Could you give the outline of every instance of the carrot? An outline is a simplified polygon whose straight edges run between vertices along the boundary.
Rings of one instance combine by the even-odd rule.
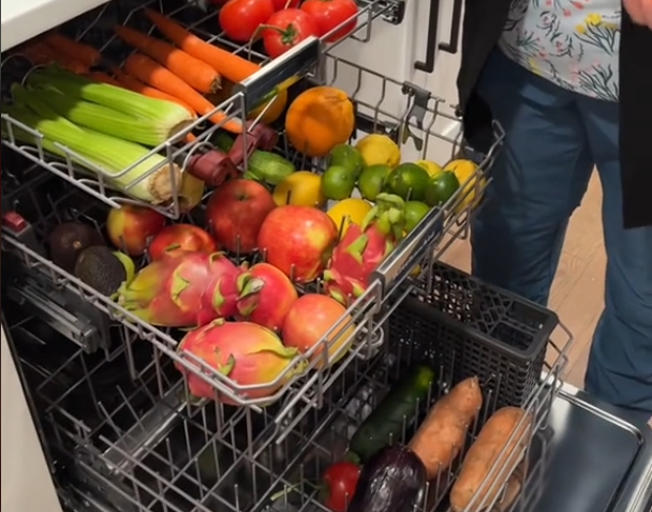
[[[209,65],[220,73],[224,77],[233,82],[239,83],[261,69],[259,65],[204,41],[193,34],[169,18],[151,9],[145,9],[146,16],[157,28],[161,32],[177,46],[184,51]]]
[[[125,26],[116,26],[114,30],[118,36],[131,46],[145,55],[153,59],[200,92],[205,94],[214,93],[222,87],[219,73],[204,62],[173,46]]]
[[[89,67],[97,65],[102,59],[100,52],[94,48],[86,44],[78,42],[72,39],[57,33],[51,32],[44,37],[44,42],[58,52],[78,61]]]
[[[42,65],[57,64],[70,71],[77,74],[85,74],[89,71],[88,66],[77,60],[66,55],[60,53],[45,43],[37,42],[26,46],[20,51],[35,65]]]
[[[125,60],[124,68],[130,75],[147,84],[187,103],[201,116],[207,115],[215,110],[215,106],[181,79],[165,68],[146,56],[135,52]],[[242,123],[234,119],[224,123],[224,129],[233,133],[239,134],[243,131]],[[222,124],[228,117],[222,112],[216,112],[209,119],[216,124]]]
[[[115,79],[107,74],[103,72],[97,72],[93,72],[89,73],[89,77],[99,82],[119,87],[125,87]]]
[[[136,92],[152,98],[160,99],[176,103],[185,108],[196,117],[196,112],[186,103],[181,100],[155,88],[149,86],[120,69],[118,68],[113,68],[112,71],[119,85],[134,92]]]

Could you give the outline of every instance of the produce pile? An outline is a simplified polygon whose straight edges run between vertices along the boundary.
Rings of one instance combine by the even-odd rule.
[[[79,167],[94,165],[105,171],[107,184],[142,204],[127,204],[108,213],[105,238],[89,225],[74,222],[60,225],[49,236],[51,260],[145,322],[159,327],[189,330],[177,347],[187,356],[187,365],[179,365],[193,395],[234,403],[228,396],[216,396],[212,386],[186,368],[201,361],[239,385],[259,386],[243,394],[248,400],[270,397],[310,365],[320,369],[341,359],[353,342],[354,327],[346,309],[367,290],[372,273],[432,208],[442,206],[465,181],[471,188],[476,167],[471,161],[455,160],[442,167],[432,162],[401,162],[400,148],[388,137],[375,133],[349,145],[355,130],[355,108],[345,91],[323,85],[306,89],[288,104],[288,90],[278,88],[270,92],[268,103],[249,113],[281,128],[289,144],[302,156],[320,160],[325,172],[299,168],[275,152],[280,133],[263,122],[244,124],[214,109],[220,95],[261,68],[256,64],[205,42],[162,14],[145,8],[144,14],[164,37],[158,38],[120,25],[114,34],[135,50],[120,69],[108,66],[97,50],[52,31],[20,50],[41,67],[31,71],[23,84],[13,84],[13,102],[2,110],[43,135],[43,149],[64,157],[60,144],[76,152]],[[210,140],[212,146],[177,162],[150,150],[168,140],[192,145],[194,135],[186,129],[199,115],[220,126]],[[166,218],[146,205],[170,204],[178,191],[182,210],[202,222],[168,224]],[[343,37],[347,17],[324,15],[317,30],[322,35]],[[339,0],[305,0],[300,12],[319,21],[319,13],[346,3]],[[224,17],[241,4],[254,4],[256,0],[230,0],[220,9],[220,20],[229,36]],[[14,128],[16,138],[33,144],[32,135]],[[269,19],[258,22],[253,30],[271,30]],[[320,293],[298,293],[317,281]],[[275,16],[289,11],[273,5]],[[144,160],[127,173],[122,172],[140,159]],[[211,194],[203,209],[207,189]],[[470,192],[466,201],[477,201]]]
[[[334,512],[392,512],[398,510],[414,510],[424,500],[430,505],[442,499],[447,491],[451,508],[455,512],[462,512],[473,502],[478,506],[484,503],[484,508],[497,500],[495,510],[509,510],[523,487],[527,462],[524,456],[531,420],[521,408],[509,407],[500,408],[492,414],[474,438],[473,434],[483,408],[483,395],[477,378],[469,378],[459,383],[434,404],[412,438],[401,444],[418,411],[427,400],[435,383],[435,372],[427,366],[417,364],[400,380],[357,429],[349,441],[348,450],[343,459],[329,466],[323,474],[321,488],[324,505]],[[497,470],[489,476],[491,469],[518,466],[512,475],[500,475]],[[429,495],[424,498],[427,483]],[[488,478],[487,486],[481,485]]]
[[[175,198],[176,184],[183,180],[180,200],[183,211],[191,209],[202,195],[198,179],[214,186],[235,173],[234,163],[218,150],[196,153],[189,162],[171,162],[151,149],[169,140],[179,143],[183,132],[187,143],[197,138],[186,128],[200,116],[234,134],[242,134],[245,128],[241,120],[229,117],[215,107],[231,97],[232,87],[260,70],[260,65],[202,40],[168,17],[151,9],[142,12],[160,35],[152,36],[126,26],[114,26],[115,34],[132,52],[120,67],[116,67],[95,48],[53,31],[23,45],[14,52],[45,68],[30,73],[24,85],[14,84],[12,105],[7,105],[7,112],[15,119],[45,136],[39,141],[47,152],[66,158],[59,144],[75,152],[73,159],[79,167],[104,172],[107,186],[140,201],[153,204],[168,204]],[[278,0],[231,0],[222,3],[217,17],[226,37],[239,42],[257,42],[260,38],[272,57],[276,57],[309,36],[323,37],[326,41],[338,41],[355,30],[358,8],[354,0],[291,0],[286,3]],[[287,84],[269,91],[265,102],[248,113],[249,118],[263,122],[252,130],[265,149],[274,148],[278,135],[265,127],[279,119],[286,109],[288,98]],[[37,144],[32,134],[13,126],[13,136],[23,143]],[[140,163],[125,174],[120,173],[142,159]],[[3,137],[11,136],[3,122]]]

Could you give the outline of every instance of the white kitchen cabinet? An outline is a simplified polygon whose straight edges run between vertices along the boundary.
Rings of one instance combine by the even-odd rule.
[[[416,84],[431,92],[435,96],[441,98],[446,102],[439,108],[444,112],[452,116],[458,98],[456,81],[461,61],[461,24],[463,16],[463,0],[423,0],[418,2],[417,13],[416,43],[415,48],[416,58],[424,64],[432,64],[432,71],[428,70],[417,72]],[[441,140],[436,140],[429,145],[427,153],[427,158],[440,163],[444,163],[451,157],[451,148],[450,144]],[[436,122],[434,131],[448,137],[455,138],[459,133],[461,126],[459,122],[439,116]],[[436,21],[437,23],[436,38],[427,38],[430,31],[432,8],[437,11]],[[432,62],[427,62],[429,44]]]
[[[15,364],[2,328],[0,328],[1,353],[0,357],[1,371],[1,481],[2,493],[0,499],[0,510],[10,512],[61,512],[61,508],[36,430],[27,403]]]

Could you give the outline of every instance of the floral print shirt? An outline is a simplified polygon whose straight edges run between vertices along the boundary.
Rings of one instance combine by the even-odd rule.
[[[618,80],[619,64],[618,54],[620,38],[621,5],[619,0],[513,0],[509,17],[498,47],[510,58],[531,71],[566,89],[599,99],[618,102],[619,92]]]

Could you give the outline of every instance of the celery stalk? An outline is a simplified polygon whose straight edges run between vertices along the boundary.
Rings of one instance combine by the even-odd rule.
[[[19,86],[14,88],[14,96],[18,105],[10,106],[3,106],[3,110],[15,119],[44,136],[42,142],[44,149],[60,156],[62,152],[53,143],[59,143],[90,162],[103,171],[107,178],[107,184],[136,199],[155,204],[165,203],[173,199],[173,190],[172,175],[178,188],[181,182],[181,171],[175,164],[170,165],[165,158],[140,145],[89,129],[80,127],[60,116],[37,98],[22,94],[25,89]],[[35,144],[34,137],[22,130],[14,130],[16,137],[30,144]],[[142,158],[146,158],[124,175],[117,176]],[[87,165],[84,161],[71,155],[76,164],[83,166]]]
[[[191,114],[183,107],[175,103],[148,97],[122,88],[103,83],[99,83],[54,67],[35,70],[27,79],[28,86],[43,95],[51,95],[47,101],[56,111],[77,124],[110,135],[151,146],[157,146],[174,136],[191,124],[194,120]],[[110,112],[116,112],[112,117]]]

